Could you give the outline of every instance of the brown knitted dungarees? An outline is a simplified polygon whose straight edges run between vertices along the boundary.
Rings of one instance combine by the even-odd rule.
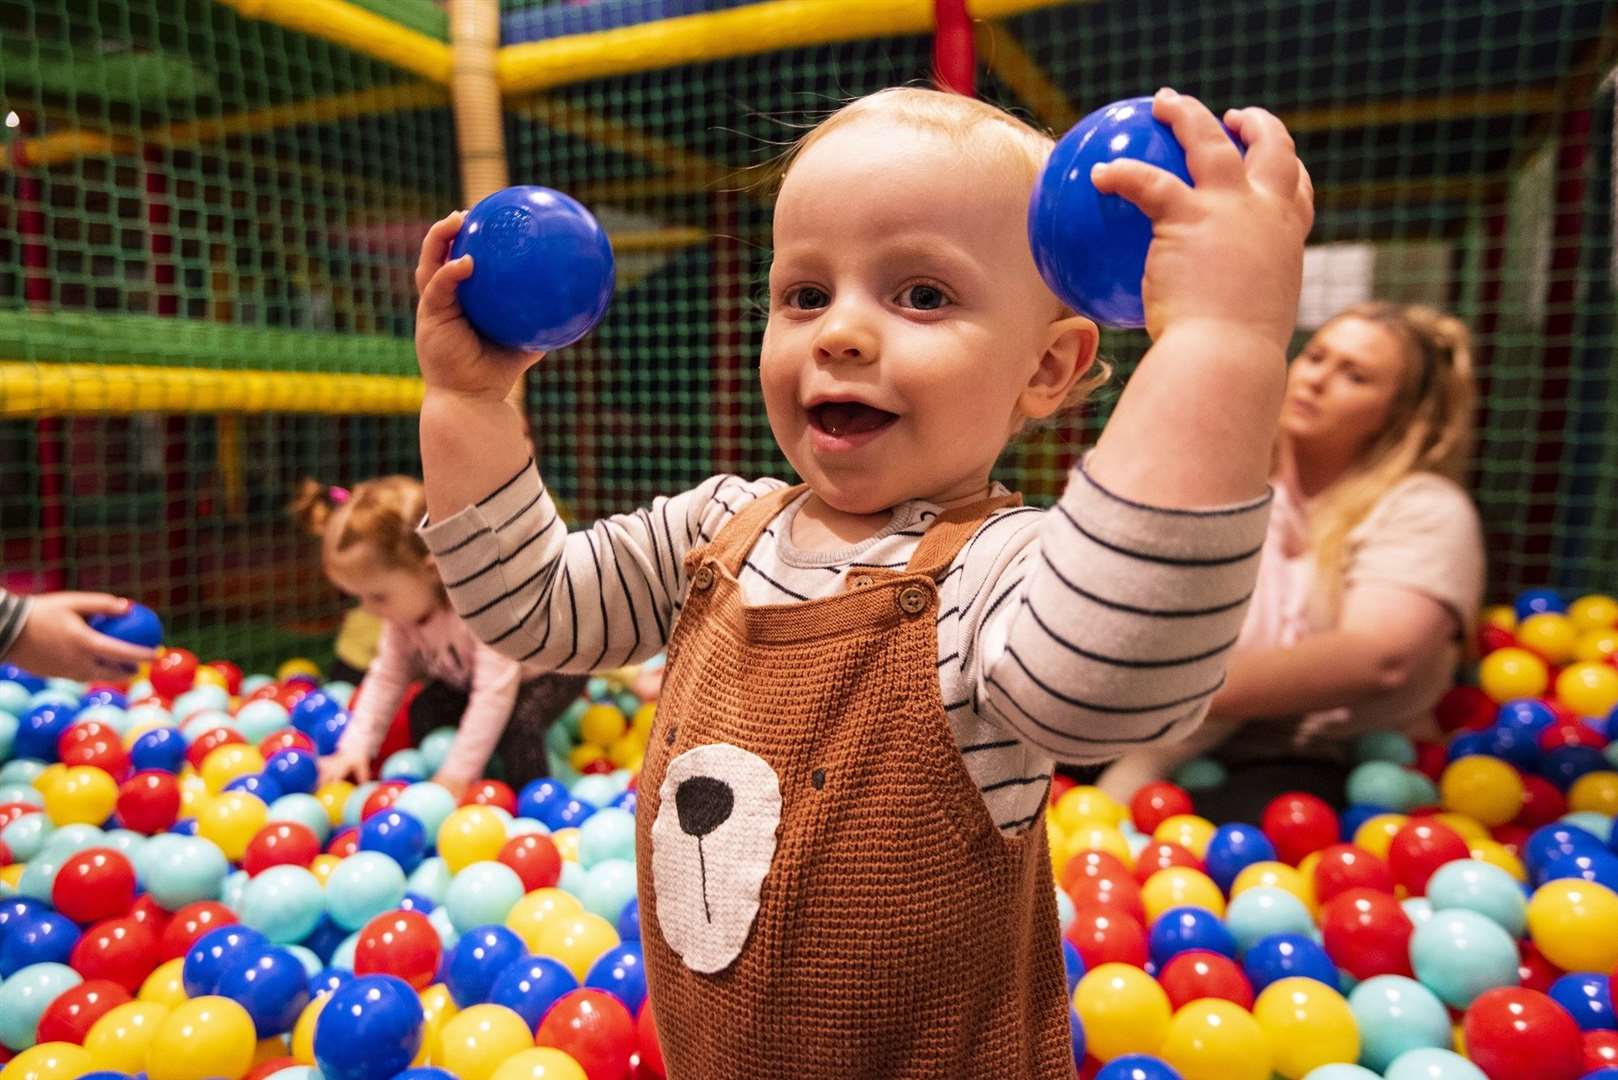
[[[857,570],[843,594],[796,604],[748,607],[737,581],[744,559],[768,523],[803,490],[775,491],[747,506],[686,563],[690,587],[668,648],[668,674],[637,790],[639,894],[650,992],[671,1080],[824,1080],[950,1078],[1069,1080],[1075,1074],[1044,815],[1017,838],[1002,836],[965,768],[940,698],[937,671],[938,578],[1002,498],[947,512],[935,520],[904,571]]]

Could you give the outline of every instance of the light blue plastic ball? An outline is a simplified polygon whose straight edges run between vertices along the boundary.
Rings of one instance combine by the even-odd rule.
[[[192,744],[204,734],[217,728],[224,728],[230,730],[239,730],[234,719],[217,710],[202,710],[192,714],[179,724],[180,733],[188,746]]]
[[[43,851],[25,864],[17,883],[18,894],[50,903],[54,881],[68,855],[54,855]]]
[[[46,766],[43,762],[31,759],[17,759],[0,766],[0,785],[32,785],[43,772]]]
[[[355,931],[375,916],[396,907],[406,892],[406,878],[398,863],[388,856],[378,852],[360,851],[347,857],[334,868],[326,884],[326,898],[328,910],[333,920],[344,929]]]
[[[1356,1064],[1332,1063],[1320,1066],[1306,1074],[1302,1080],[1382,1080],[1379,1074]]]
[[[1054,890],[1057,904],[1058,924],[1060,932],[1065,935],[1076,918],[1076,909],[1071,899],[1065,891],[1058,887]]]
[[[548,835],[551,831],[544,823],[530,817],[517,817],[512,820],[507,830],[508,838],[529,834]]]
[[[177,843],[162,846],[155,858],[146,860],[150,876],[143,882],[155,901],[167,910],[173,911],[186,904],[220,897],[225,878],[230,870],[229,864],[219,848],[205,839],[191,836],[176,836]],[[154,845],[148,844],[146,851],[150,851]]]
[[[429,844],[433,844],[443,821],[458,807],[455,798],[447,789],[431,781],[410,784],[398,796],[392,808],[412,815],[423,824]],[[424,774],[430,774],[430,769],[423,763]]]
[[[1415,747],[1409,737],[1400,732],[1383,730],[1370,732],[1360,737],[1354,744],[1353,754],[1357,762],[1381,761],[1389,762],[1402,766],[1413,766],[1417,759]]]
[[[75,697],[80,697],[88,690],[88,684],[71,678],[60,676],[53,676],[46,679],[47,687]]]
[[[0,830],[0,841],[4,842],[15,861],[22,862],[35,859],[54,828],[43,813],[30,813],[18,818]]]
[[[177,722],[182,722],[205,710],[227,710],[229,703],[229,692],[222,687],[209,684],[204,684],[187,691],[175,699],[170,711]]]
[[[110,702],[102,702],[90,706],[81,711],[76,718],[75,723],[92,722],[100,723],[114,730],[121,736],[126,733],[129,727],[128,713],[126,709]]]
[[[612,781],[606,775],[592,774],[583,777],[570,786],[570,793],[580,801],[596,807],[604,806],[615,798],[618,793]]]
[[[1435,911],[1465,909],[1477,912],[1491,919],[1513,937],[1521,938],[1526,925],[1526,902],[1521,887],[1511,875],[1497,866],[1478,860],[1456,860],[1443,865],[1429,879],[1426,896]]]
[[[1409,800],[1412,807],[1420,807],[1437,805],[1442,801],[1438,787],[1429,776],[1414,769],[1406,769],[1406,781],[1409,788]]]
[[[271,822],[289,822],[301,824],[310,829],[322,846],[328,841],[332,828],[329,815],[315,796],[303,793],[293,793],[279,797],[269,805],[267,820]]]
[[[324,970],[324,966],[318,956],[310,949],[304,946],[296,944],[289,944],[282,946],[298,959],[303,966],[306,974],[311,979],[318,975]]]
[[[1357,1023],[1361,1042],[1360,1063],[1380,1073],[1402,1054],[1416,1048],[1450,1049],[1452,1035],[1449,1015],[1443,1004],[1429,989],[1412,979],[1397,975],[1381,975],[1365,980],[1349,994],[1348,1001]]]
[[[1407,779],[1408,771],[1403,766],[1384,760],[1371,760],[1356,766],[1348,776],[1346,784],[1346,795],[1350,804],[1384,807],[1395,812],[1404,812],[1416,805],[1409,801],[1413,793]]]
[[[578,898],[586,909],[615,925],[625,905],[636,896],[637,886],[635,864],[626,860],[608,859],[588,869]]]
[[[1223,786],[1229,777],[1224,766],[1211,758],[1201,757],[1187,762],[1176,769],[1172,778],[1174,782],[1189,792],[1212,790]]]
[[[329,698],[337,702],[345,709],[350,708],[356,687],[352,683],[342,680],[334,680],[321,688],[322,692]]]
[[[352,972],[354,968],[354,960],[360,933],[356,931],[339,943],[333,953],[329,967]]]
[[[221,888],[220,902],[239,914],[242,909],[245,890],[249,881],[248,875],[242,870],[235,870],[227,875]]]
[[[612,782],[615,796],[620,795],[628,789],[630,782],[636,775],[627,769],[620,768],[606,774],[606,778]]]
[[[477,862],[463,868],[451,881],[443,905],[448,911],[453,925],[460,934],[484,924],[503,924],[511,909],[524,894],[522,881],[514,870],[500,862]]]
[[[1479,995],[1490,988],[1517,985],[1519,956],[1514,939],[1494,921],[1474,911],[1463,909],[1436,910],[1430,920],[1417,926],[1410,940],[1410,957],[1415,976],[1450,1006],[1465,1009]]]
[[[452,727],[440,727],[429,732],[423,739],[419,748],[428,769],[428,775],[435,773],[443,764],[458,732]]]
[[[443,949],[446,954],[453,949],[460,939],[461,935],[454,925],[447,907],[440,906],[434,909],[428,916],[429,923],[438,935]]]
[[[17,1052],[35,1044],[39,1020],[50,1003],[63,993],[82,982],[82,977],[69,966],[57,963],[40,963],[21,968],[0,985],[0,1043]]]
[[[607,700],[613,691],[606,679],[600,676],[591,676],[587,681],[585,695],[591,702],[601,702]]]
[[[91,847],[106,846],[106,834],[97,826],[83,823],[64,826],[56,829],[47,839],[40,852],[41,856],[54,855],[62,859]]]
[[[139,833],[126,829],[113,829],[104,834],[103,845],[123,854],[133,862],[136,855],[145,845],[148,838]]]
[[[1245,890],[1229,902],[1225,922],[1237,944],[1238,952],[1244,953],[1260,940],[1274,934],[1310,934],[1315,930],[1315,924],[1307,909],[1299,899],[1286,891],[1272,886],[1261,886]]]
[[[588,872],[581,864],[564,859],[557,887],[577,898],[581,897],[588,880]]]
[[[33,694],[30,698],[28,705],[29,710],[45,705],[59,705],[74,708],[78,706],[82,691],[56,687],[48,687]]]
[[[383,780],[403,778],[418,781],[430,775],[425,758],[420,751],[413,749],[402,749],[390,755],[383,763],[380,774]]]
[[[295,1065],[278,1070],[268,1076],[265,1080],[324,1080],[318,1069],[311,1066]]]
[[[19,725],[19,721],[17,717],[8,711],[0,709],[0,761],[10,757]]]
[[[1401,907],[1411,921],[1413,926],[1421,925],[1431,920],[1434,913],[1434,908],[1431,901],[1425,897],[1409,897],[1400,902]]]
[[[432,901],[436,905],[442,905],[447,897],[450,884],[453,876],[444,860],[436,855],[423,860],[409,876],[407,883],[407,891],[421,895]]]
[[[1489,1080],[1485,1073],[1466,1059],[1447,1049],[1421,1048],[1408,1051],[1393,1062],[1384,1075],[1384,1080]]]
[[[635,856],[635,818],[625,810],[609,807],[598,811],[585,820],[579,828],[579,862],[587,869],[609,860],[625,860],[633,864]]]
[[[244,676],[240,689],[240,694],[244,699],[261,688],[274,682],[274,676],[264,673],[253,673]]]
[[[546,749],[565,759],[575,745],[576,731],[570,731],[565,723],[557,722],[547,732],[545,738]],[[553,779],[562,779],[552,770]],[[570,780],[563,786],[571,786]]]
[[[14,783],[0,784],[0,803],[23,803],[27,805],[42,808],[44,804],[43,794],[31,784]],[[31,762],[26,762],[31,765],[37,763]]]
[[[1614,828],[1614,820],[1611,816],[1592,811],[1578,811],[1564,814],[1560,821],[1589,831],[1604,843],[1610,844]]]
[[[30,695],[27,689],[17,682],[10,680],[0,680],[0,712],[4,712],[10,715],[15,719],[28,711],[28,702]]]
[[[248,742],[256,746],[270,735],[290,725],[290,716],[286,708],[276,701],[268,699],[260,699],[245,703],[236,714],[235,719],[239,729]]]
[[[364,804],[374,790],[380,785],[376,781],[371,781],[357,785],[344,805],[343,812],[343,825],[357,827],[361,824]]]

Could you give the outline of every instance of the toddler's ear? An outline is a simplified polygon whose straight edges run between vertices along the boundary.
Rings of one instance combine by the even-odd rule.
[[[1028,419],[1043,419],[1053,414],[1065,404],[1074,386],[1090,369],[1095,362],[1099,343],[1099,330],[1092,320],[1077,314],[1054,320],[1049,326],[1040,363],[1019,398],[1019,410]]]

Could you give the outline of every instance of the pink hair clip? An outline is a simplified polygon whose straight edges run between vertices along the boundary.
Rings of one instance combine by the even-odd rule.
[[[328,497],[333,504],[340,505],[347,502],[350,497],[351,493],[347,488],[333,485],[328,487]]]

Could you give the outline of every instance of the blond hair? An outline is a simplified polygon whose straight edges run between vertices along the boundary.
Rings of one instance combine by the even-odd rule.
[[[365,543],[384,567],[425,572],[430,552],[415,529],[425,513],[425,496],[422,484],[410,476],[394,475],[360,483],[351,493],[306,477],[287,509],[294,520],[308,535],[323,539],[323,559]]]
[[[1404,362],[1399,388],[1381,429],[1347,473],[1318,496],[1309,512],[1310,539],[1317,570],[1317,593],[1334,617],[1342,594],[1351,534],[1389,490],[1413,473],[1428,472],[1463,482],[1472,446],[1475,391],[1469,330],[1461,320],[1424,305],[1371,301],[1341,311],[1325,325],[1354,317],[1384,328],[1403,344]]]
[[[948,138],[967,159],[978,165],[1009,167],[1015,181],[1001,188],[1025,207],[1055,145],[1055,138],[991,103],[954,93],[918,87],[893,87],[853,100],[833,113],[791,146],[777,164],[779,180],[783,180],[800,156],[831,133],[858,120],[873,118],[902,124]],[[1070,390],[1058,413],[1081,405],[1111,377],[1112,366],[1098,357]],[[1062,318],[1076,314],[1059,302]]]

